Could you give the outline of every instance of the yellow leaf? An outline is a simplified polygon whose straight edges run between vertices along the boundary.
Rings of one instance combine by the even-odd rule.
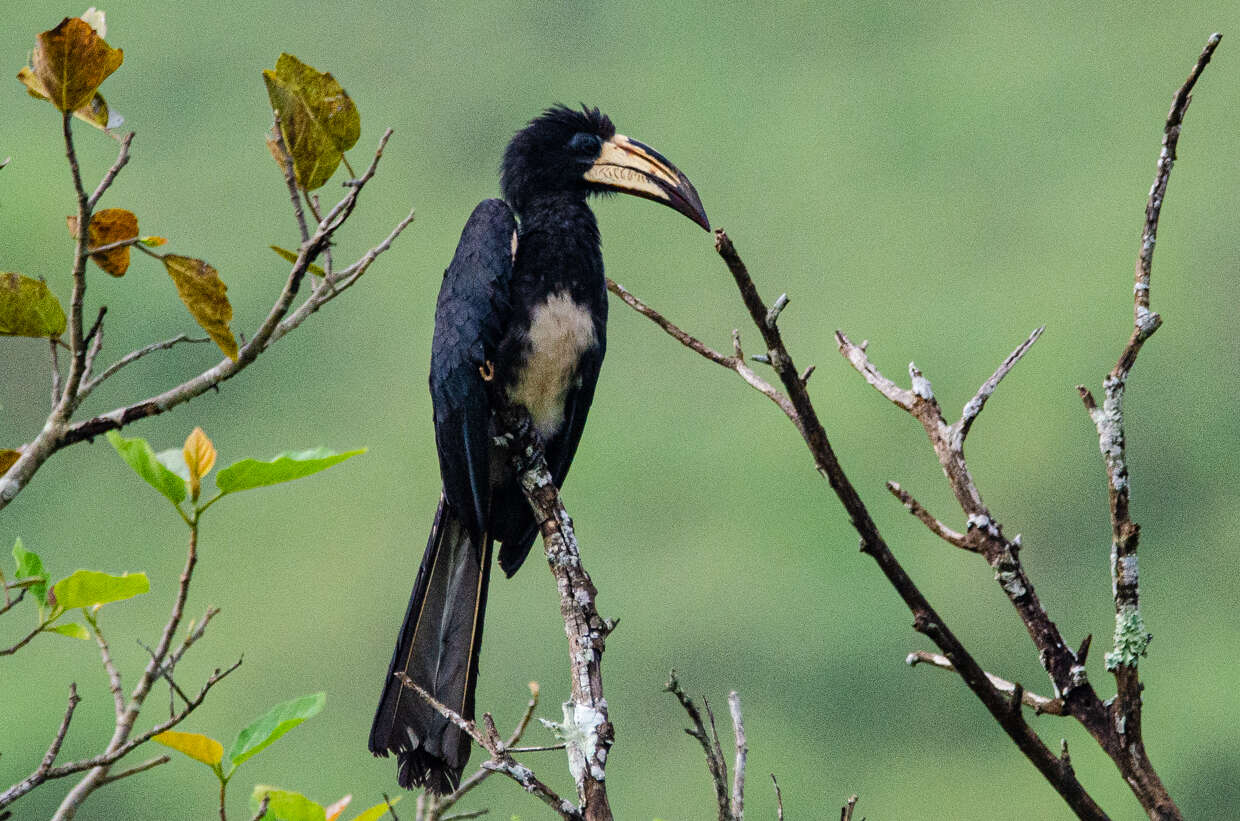
[[[361,814],[355,817],[352,821],[376,821],[389,814],[389,804],[387,802],[373,806]],[[396,796],[390,800],[390,804],[394,805],[400,801],[403,796]]]
[[[0,335],[10,335],[34,337],[59,337],[65,330],[67,321],[63,308],[44,282],[14,273],[0,271]]]
[[[136,239],[138,235],[138,221],[133,213],[124,209],[113,208],[101,210],[92,216],[89,227],[89,248],[96,248],[122,241]],[[115,277],[123,276],[129,266],[130,258],[130,248],[125,246],[100,253],[91,255],[91,259],[104,271]],[[78,233],[77,216],[68,216],[67,221],[71,235],[77,237]]]
[[[216,451],[212,443],[200,427],[196,427],[187,438],[183,447],[184,459],[190,475],[190,486],[192,498],[196,501],[199,496],[201,479],[209,473],[216,461]]]
[[[169,747],[212,767],[218,766],[221,762],[224,750],[219,742],[205,735],[194,733],[186,733],[174,731],[166,731],[152,737],[152,740]]]
[[[0,449],[0,476],[6,472],[17,462],[21,455],[20,451],[8,449]]]
[[[296,263],[299,257],[298,253],[273,245],[268,246],[280,256],[291,263]],[[312,274],[319,277],[326,277],[326,272],[321,266],[312,263],[307,266],[307,270]]]
[[[141,238],[140,243],[147,247],[158,247],[166,244],[168,240],[166,238],[159,236],[149,236]]]
[[[325,808],[325,821],[336,821],[341,815],[352,799],[352,795],[349,794]]]
[[[103,81],[123,63],[123,51],[109,46],[89,24],[78,18],[65,18],[57,27],[38,35],[32,58],[32,69],[48,99],[62,112],[72,112],[89,104]]]
[[[263,74],[272,107],[279,117],[279,124],[285,144],[293,162],[297,182],[306,192],[321,187],[332,175],[340,163],[343,153],[355,145],[360,135],[360,118],[356,106],[335,78],[329,73],[320,72],[286,53],[279,57],[274,70],[264,70]],[[272,146],[273,156],[283,163],[278,151]]]
[[[194,318],[230,359],[236,360],[238,351],[237,343],[229,327],[232,316],[232,308],[226,296],[227,289],[215,269],[202,260],[168,254],[163,259],[165,266],[177,289],[180,297]]]

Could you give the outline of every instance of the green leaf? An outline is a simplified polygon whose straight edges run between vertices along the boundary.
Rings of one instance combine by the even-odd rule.
[[[29,588],[41,605],[47,605],[47,590],[50,577],[46,572],[39,556],[35,553],[24,548],[22,540],[18,537],[13,548],[12,553],[16,563],[16,575],[17,579],[38,578],[43,580]]]
[[[50,631],[73,638],[88,640],[91,638],[90,633],[82,625],[75,623],[66,623],[53,626],[49,628]]]
[[[188,484],[189,480],[189,469],[185,462],[183,448],[173,448],[161,451],[155,454],[157,461],[170,471],[175,474]]]
[[[180,298],[196,321],[208,334],[226,356],[235,361],[238,354],[237,343],[229,327],[233,314],[233,309],[227,297],[227,287],[220,279],[217,271],[203,260],[170,254],[163,257],[166,270],[176,286]]]
[[[379,821],[382,817],[388,813],[388,803],[381,803],[370,808],[359,815],[352,819],[352,821]],[[401,800],[402,796],[397,796],[391,799],[391,804],[395,804]]]
[[[59,337],[65,330],[67,320],[62,306],[44,282],[11,272],[0,272],[0,335],[35,337]]]
[[[322,186],[333,175],[345,152],[355,145],[360,135],[360,118],[355,104],[330,73],[323,73],[303,63],[294,56],[284,53],[278,58],[275,70],[264,70],[263,74],[272,108],[280,116],[279,126],[293,163],[296,179],[303,190],[310,191]]]
[[[299,255],[295,252],[273,245],[268,246],[280,256],[290,263],[296,263]],[[326,277],[326,272],[321,266],[312,263],[307,266],[307,270],[312,274],[319,277]]]
[[[298,793],[279,789],[265,785],[256,785],[250,799],[252,813],[257,813],[263,797],[268,795],[269,801],[264,821],[325,821],[326,817],[325,809],[317,803]]]
[[[55,583],[53,590],[57,606],[65,610],[89,607],[100,604],[128,599],[149,591],[149,580],[145,573],[124,574],[118,576],[91,570],[78,570],[70,576]]]
[[[143,438],[125,438],[115,431],[108,431],[107,436],[108,440],[135,472],[174,504],[178,505],[186,498],[187,492],[185,481],[159,461],[148,443]]]
[[[322,710],[326,699],[325,693],[317,693],[279,704],[263,716],[240,731],[229,752],[229,758],[234,768],[262,750],[286,733]]]
[[[339,453],[321,447],[299,452],[289,452],[283,453],[266,462],[250,459],[241,460],[220,471],[216,478],[216,485],[221,493],[228,493],[290,481],[314,474],[355,456],[366,452],[366,448]]]
[[[211,737],[202,734],[171,731],[166,731],[151,737],[153,741],[176,750],[193,759],[201,762],[215,769],[220,764],[223,754],[222,744]]]

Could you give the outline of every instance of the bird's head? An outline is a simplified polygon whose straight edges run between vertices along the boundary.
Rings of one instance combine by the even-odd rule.
[[[504,197],[519,214],[533,200],[564,195],[585,197],[590,194],[617,191],[643,197],[666,205],[682,213],[707,230],[709,225],[702,203],[692,183],[669,161],[651,147],[617,133],[610,119],[596,108],[572,109],[558,105],[548,109],[515,135],[506,149],[501,170],[501,186]]]

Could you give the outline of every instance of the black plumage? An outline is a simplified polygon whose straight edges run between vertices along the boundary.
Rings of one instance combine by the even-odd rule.
[[[557,485],[562,485],[579,444],[606,347],[607,294],[598,228],[586,197],[604,191],[623,191],[664,203],[709,228],[694,186],[667,160],[646,145],[617,134],[610,120],[596,109],[574,110],[557,106],[535,119],[509,142],[500,173],[504,200],[486,199],[471,214],[444,277],[437,304],[429,379],[443,492],[398,640],[370,736],[370,749],[377,756],[397,752],[399,784],[445,794],[456,788],[469,753],[469,738],[394,677],[402,672],[450,708],[471,719],[493,543],[500,542],[500,567],[511,577],[526,557],[539,530],[496,437],[490,397],[494,386],[530,413]]]

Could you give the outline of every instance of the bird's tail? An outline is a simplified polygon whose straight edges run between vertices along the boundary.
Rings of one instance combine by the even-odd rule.
[[[473,719],[475,688],[493,541],[484,534],[479,545],[442,497],[422,563],[419,569],[371,731],[369,749],[377,756],[398,755],[398,783],[407,788],[424,786],[436,794],[447,794],[457,787],[469,754],[470,738],[394,676],[402,672],[438,700],[468,719]]]

